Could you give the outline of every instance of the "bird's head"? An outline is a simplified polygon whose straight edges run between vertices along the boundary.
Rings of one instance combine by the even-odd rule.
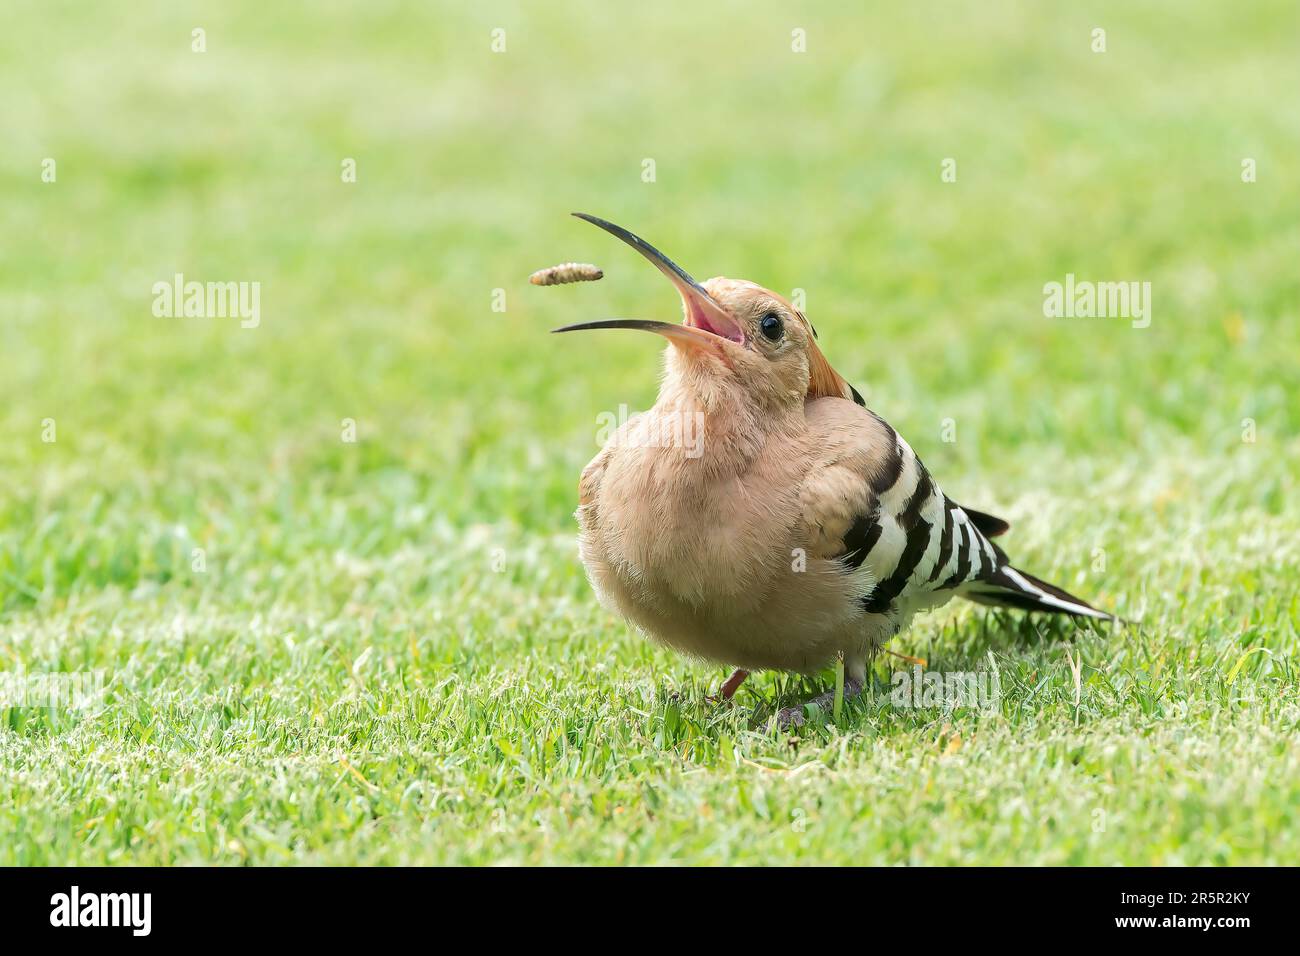
[[[566,326],[555,332],[613,328],[637,329],[663,335],[671,344],[667,359],[667,376],[705,392],[719,384],[740,389],[751,400],[765,407],[796,407],[808,399],[829,396],[855,399],[852,389],[832,367],[817,346],[813,326],[787,299],[750,281],[716,277],[701,284],[654,247],[626,229],[588,214],[573,214],[604,229],[636,249],[667,277],[682,297],[684,317],[680,324],[640,319],[613,319]]]

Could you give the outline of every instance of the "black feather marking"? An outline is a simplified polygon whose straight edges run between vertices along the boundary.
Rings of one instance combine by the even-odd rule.
[[[1070,615],[1076,617],[1103,620],[1116,620],[1114,616],[1098,610],[1086,602],[1059,588],[1018,569],[1014,569],[1030,589],[1037,589],[1045,594],[1074,607],[1061,607],[1050,603],[1041,596],[1033,593],[1007,574],[1005,568],[999,568],[995,573],[987,577],[981,584],[961,596],[985,605],[1012,607],[1018,609]],[[1097,614],[1087,614],[1090,610]]]
[[[843,540],[845,550],[841,557],[849,568],[856,569],[860,567],[880,537],[883,529],[879,521],[880,514],[878,508],[870,514],[858,517],[846,533]]]
[[[1026,572],[1017,570],[1018,573],[1031,585],[1056,598],[1094,611],[1098,610],[1088,603],[1058,587],[1040,579]]]
[[[1010,526],[1007,521],[987,513],[963,507],[963,509],[971,522],[985,537],[992,538],[1003,534],[1009,530]]]
[[[858,405],[865,408],[866,406],[865,400],[855,387],[849,384],[849,388],[854,402]]]
[[[944,502],[944,524],[941,535],[940,548],[936,563],[930,575],[927,583],[933,583],[947,564],[951,556],[953,544],[953,503],[945,497]]]
[[[891,427],[882,421],[882,425],[887,429],[892,439],[890,453],[882,464],[881,469],[874,478],[871,483],[872,490],[878,495],[884,494],[898,482],[903,469],[903,456],[897,434]]]
[[[932,495],[933,483],[928,473],[919,462],[920,479],[899,520],[900,525],[907,534],[906,544],[894,570],[888,578],[877,585],[872,594],[863,600],[864,610],[870,613],[884,613],[903,590],[928,548],[931,537],[932,526],[919,516]]]
[[[1074,610],[1049,604],[1034,596],[1021,591],[1005,590],[990,591],[986,590],[972,590],[960,593],[967,599],[987,606],[1004,607],[1027,611],[1067,615],[1071,617],[1098,620],[1116,620],[1113,616],[1108,614],[1103,618],[1097,618],[1080,610]],[[1078,602],[1082,606],[1089,607],[1082,602]]]
[[[888,610],[897,596],[901,593],[923,556],[928,545],[931,527],[929,523],[922,520],[909,533],[906,544],[895,569],[888,579],[878,584],[871,594],[862,601],[864,610],[870,613],[883,613]]]
[[[982,545],[982,538],[972,531],[972,541],[969,550],[971,565],[968,575],[969,580],[980,580],[985,572],[984,561],[985,555]]]
[[[1013,593],[1009,592],[997,593],[970,591],[962,595],[968,599],[974,602],[988,606],[1005,607],[1028,611],[1068,613],[1057,608],[1046,606],[1032,596],[1021,593]]]
[[[954,545],[958,552],[958,562],[954,574],[940,586],[941,590],[954,588],[965,582],[968,576],[970,568],[970,548],[974,546],[973,531],[969,543],[965,532],[961,529],[968,526],[959,526],[954,529],[954,535],[961,535],[961,541],[955,541]]]
[[[910,533],[920,519],[921,512],[933,492],[933,480],[918,458],[917,465],[920,475],[915,489],[904,511],[899,520],[902,527]]]

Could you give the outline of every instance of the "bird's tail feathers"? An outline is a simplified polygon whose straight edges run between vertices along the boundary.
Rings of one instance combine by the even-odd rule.
[[[973,582],[960,592],[963,597],[981,604],[1015,608],[1023,610],[1061,613],[1104,621],[1114,621],[1118,619],[1057,587],[1008,565],[1001,568],[987,579]]]

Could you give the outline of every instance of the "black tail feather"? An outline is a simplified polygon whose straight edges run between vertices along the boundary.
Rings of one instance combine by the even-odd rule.
[[[981,604],[1015,608],[1020,610],[1049,612],[1106,621],[1117,620],[1113,615],[1095,608],[1081,599],[1032,575],[1006,565],[984,580],[973,583],[960,592],[962,596]]]
[[[978,510],[960,506],[975,527],[987,538],[993,538],[1006,533],[1010,527],[1009,523],[1003,519]]]

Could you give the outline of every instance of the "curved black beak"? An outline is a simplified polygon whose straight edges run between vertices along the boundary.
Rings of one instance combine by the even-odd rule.
[[[708,336],[726,339],[742,346],[745,342],[743,326],[714,301],[706,290],[678,265],[652,245],[628,230],[601,218],[584,213],[574,212],[574,216],[595,225],[625,242],[658,268],[677,289],[683,300],[685,315],[683,325],[635,320],[611,320],[567,326],[555,332],[595,328],[633,328],[657,332],[677,341],[699,344],[701,340],[695,335],[682,336],[668,333],[666,329],[690,329]]]

